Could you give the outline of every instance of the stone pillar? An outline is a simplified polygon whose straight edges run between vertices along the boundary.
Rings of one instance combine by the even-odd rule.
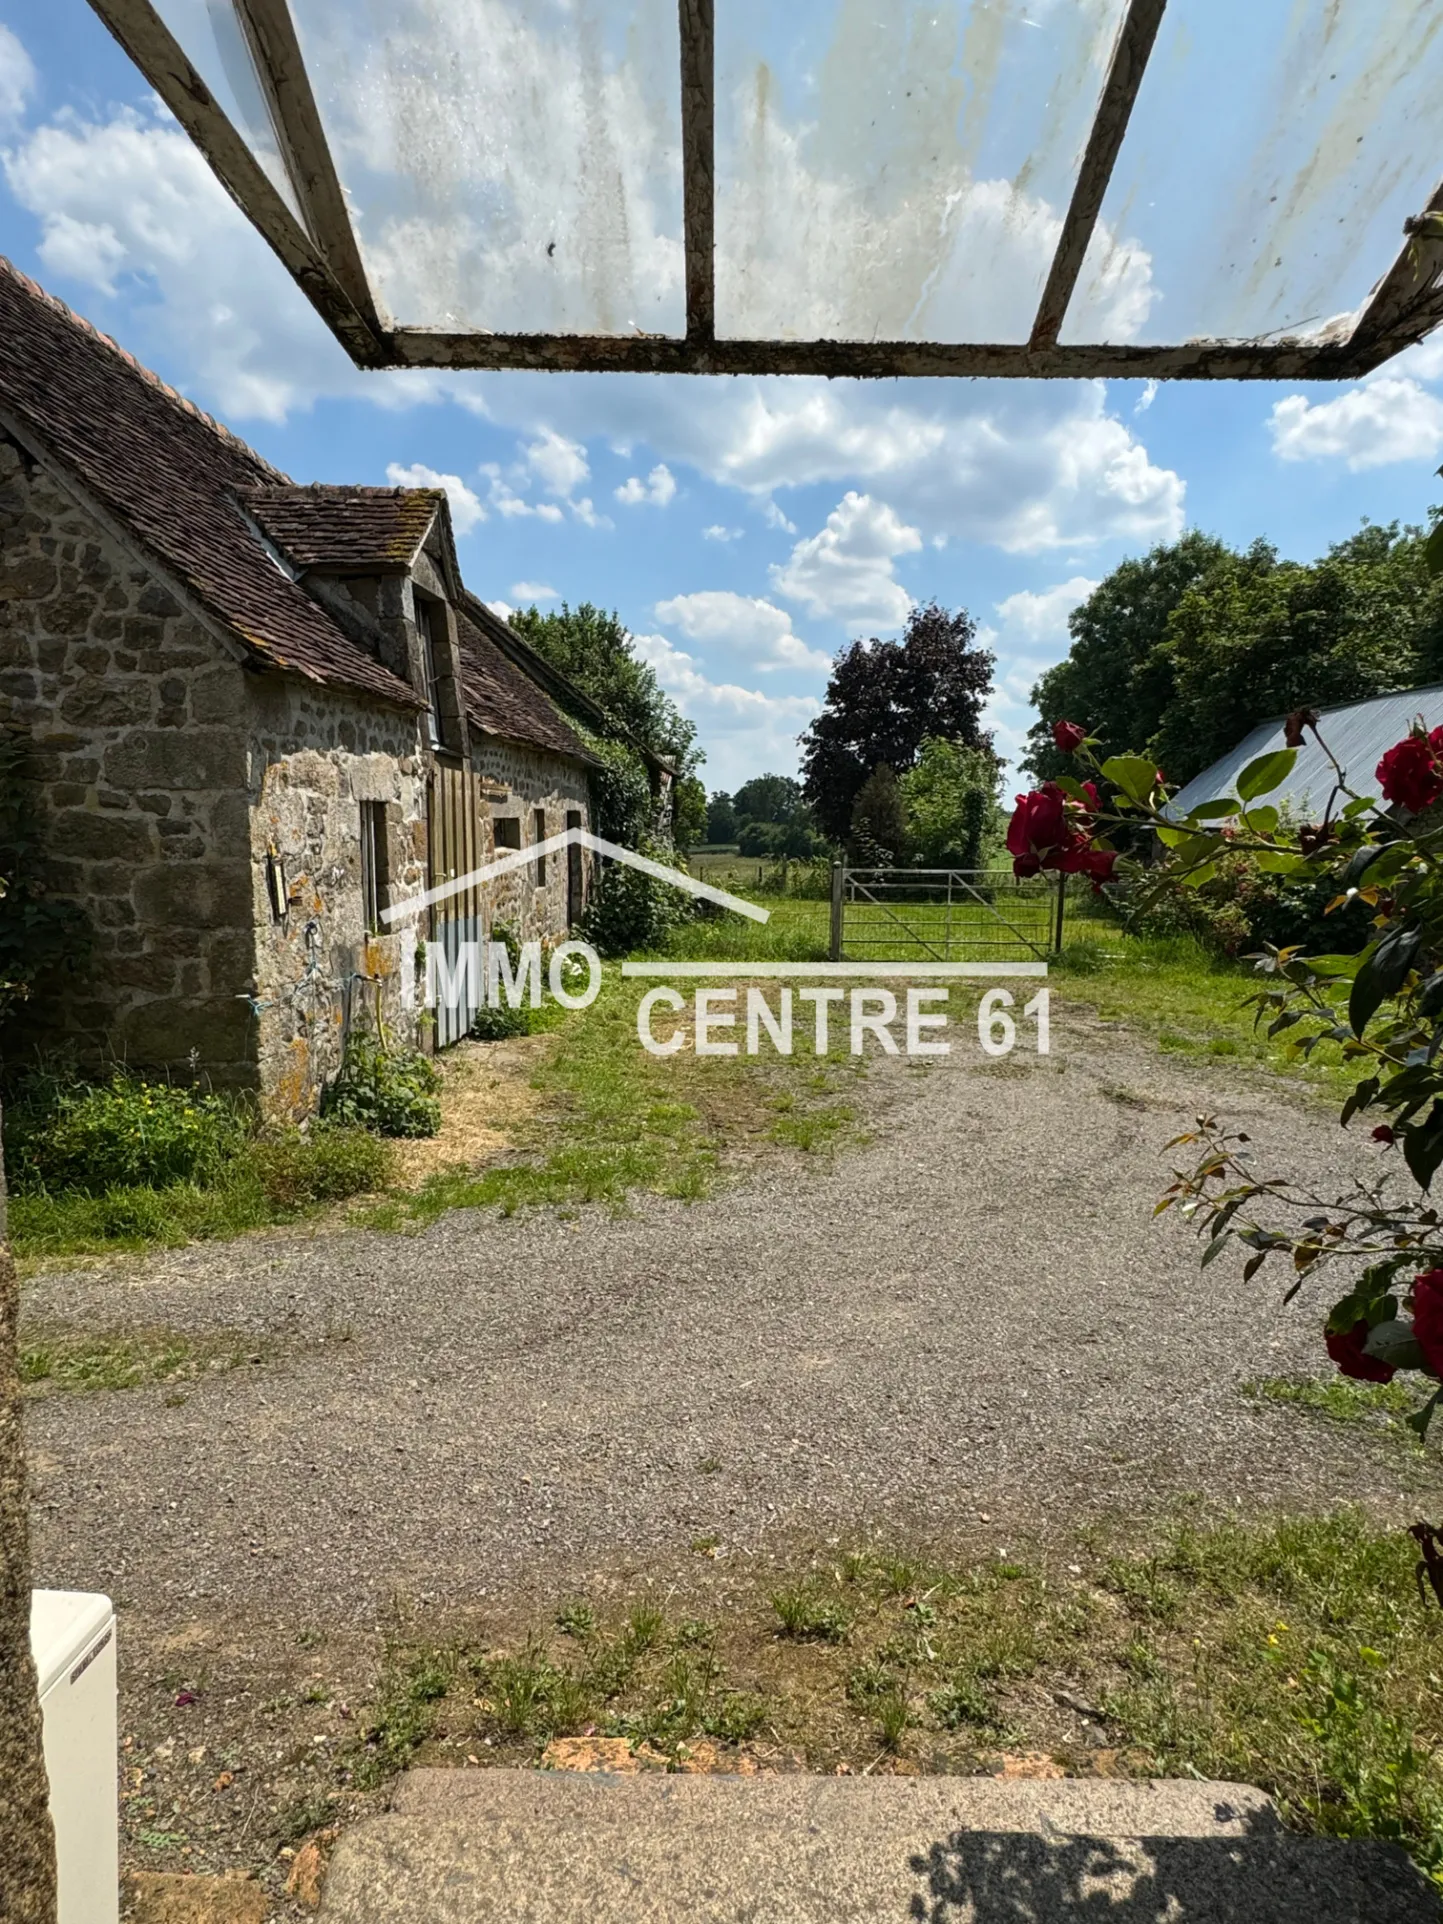
[[[19,1291],[6,1231],[3,1154],[0,1150],[0,1916],[9,1924],[56,1924],[55,1842],[48,1810],[48,1787],[41,1747],[41,1718],[29,1640],[30,1580],[28,1525],[28,1483],[22,1435],[17,1335]]]

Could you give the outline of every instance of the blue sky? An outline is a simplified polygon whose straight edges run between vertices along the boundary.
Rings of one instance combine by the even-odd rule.
[[[1067,648],[1066,613],[1120,559],[1195,524],[1240,544],[1262,534],[1291,556],[1309,558],[1368,519],[1419,519],[1439,491],[1431,472],[1443,455],[1443,351],[1426,344],[1354,388],[1211,384],[931,382],[867,384],[542,375],[365,375],[354,370],[82,0],[0,1],[0,250],[302,481],[447,480],[467,581],[496,604],[593,600],[616,608],[702,735],[709,786],[733,788],[762,770],[794,771],[797,735],[819,703],[830,658],[852,635],[896,633],[911,603],[932,598],[969,609],[998,652],[998,689],[989,717],[1009,753],[1027,727],[1029,686]]]

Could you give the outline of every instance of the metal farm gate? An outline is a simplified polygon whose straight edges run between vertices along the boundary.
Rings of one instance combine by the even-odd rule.
[[[439,761],[430,779],[428,791],[429,887],[433,889],[479,868],[486,861],[478,780],[471,768],[459,763]],[[466,995],[452,1006],[440,995],[435,1006],[436,1047],[446,1047],[466,1037],[479,1006],[472,987],[483,997],[485,984],[461,977],[462,945],[481,942],[483,933],[482,890],[474,884],[432,907],[429,938],[443,959],[445,980],[466,980]],[[440,984],[443,973],[437,969],[430,978]]]
[[[1066,879],[1063,875],[1020,878],[1005,870],[854,868],[840,863],[833,866],[829,952],[832,960],[1023,960],[1054,955],[1061,946]]]

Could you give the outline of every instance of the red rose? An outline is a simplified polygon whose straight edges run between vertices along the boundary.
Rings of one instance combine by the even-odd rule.
[[[1427,808],[1443,794],[1443,778],[1428,739],[1410,734],[1387,751],[1380,761],[1375,772],[1385,799],[1417,813]]]
[[[1325,1333],[1325,1347],[1343,1375],[1362,1381],[1389,1382],[1395,1374],[1394,1368],[1364,1354],[1363,1349],[1370,1327],[1365,1319],[1361,1319],[1346,1331],[1329,1331]]]
[[[1443,1376],[1443,1269],[1435,1268],[1415,1276],[1413,1284],[1413,1331],[1430,1369]]]
[[[1391,1126],[1382,1123],[1372,1130],[1372,1140],[1388,1145],[1393,1144],[1396,1139],[1395,1132]]]
[[[1017,860],[1032,861],[1032,867],[1024,872],[1036,873],[1046,855],[1064,844],[1068,838],[1064,793],[1057,784],[1048,782],[1038,790],[1016,797],[1016,808],[1007,832],[1006,847],[1014,859],[1015,872],[1024,873],[1016,867]]]
[[[1086,739],[1086,730],[1081,725],[1067,721],[1058,721],[1052,725],[1052,734],[1055,745],[1062,753],[1073,754]]]
[[[1436,756],[1443,756],[1443,725],[1430,731],[1428,735],[1428,743]]]

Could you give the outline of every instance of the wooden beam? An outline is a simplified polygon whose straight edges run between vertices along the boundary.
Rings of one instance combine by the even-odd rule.
[[[737,340],[722,338],[706,343],[661,336],[578,336],[457,333],[403,327],[385,335],[388,365],[426,368],[808,375],[833,378],[964,377],[1091,379],[1345,380],[1357,377],[1358,367],[1349,344],[1298,339],[1240,343],[1204,340],[1172,346],[1137,344],[1068,344],[1038,351],[1023,343],[959,343]]]
[[[236,16],[250,48],[284,160],[313,240],[327,259],[336,278],[359,313],[379,332],[380,324],[340,182],[332,158],[287,0],[233,0]]]
[[[1438,185],[1423,215],[1407,223],[1407,237],[1391,268],[1373,290],[1351,333],[1350,347],[1371,366],[1377,365],[1443,322],[1443,288],[1438,284],[1443,267],[1443,184]]]
[[[678,0],[681,56],[681,120],[683,171],[687,339],[701,348],[713,341],[715,328],[714,245],[715,215],[714,174],[714,0]]]
[[[242,137],[232,125],[149,0],[89,0],[95,12],[176,117],[237,205],[258,230],[357,366],[379,366],[389,358],[377,332],[347,294],[328,261],[296,219]]]
[[[1118,36],[1063,227],[1035,319],[1030,345],[1034,351],[1051,348],[1057,341],[1079,277],[1165,9],[1166,0],[1132,0]]]

